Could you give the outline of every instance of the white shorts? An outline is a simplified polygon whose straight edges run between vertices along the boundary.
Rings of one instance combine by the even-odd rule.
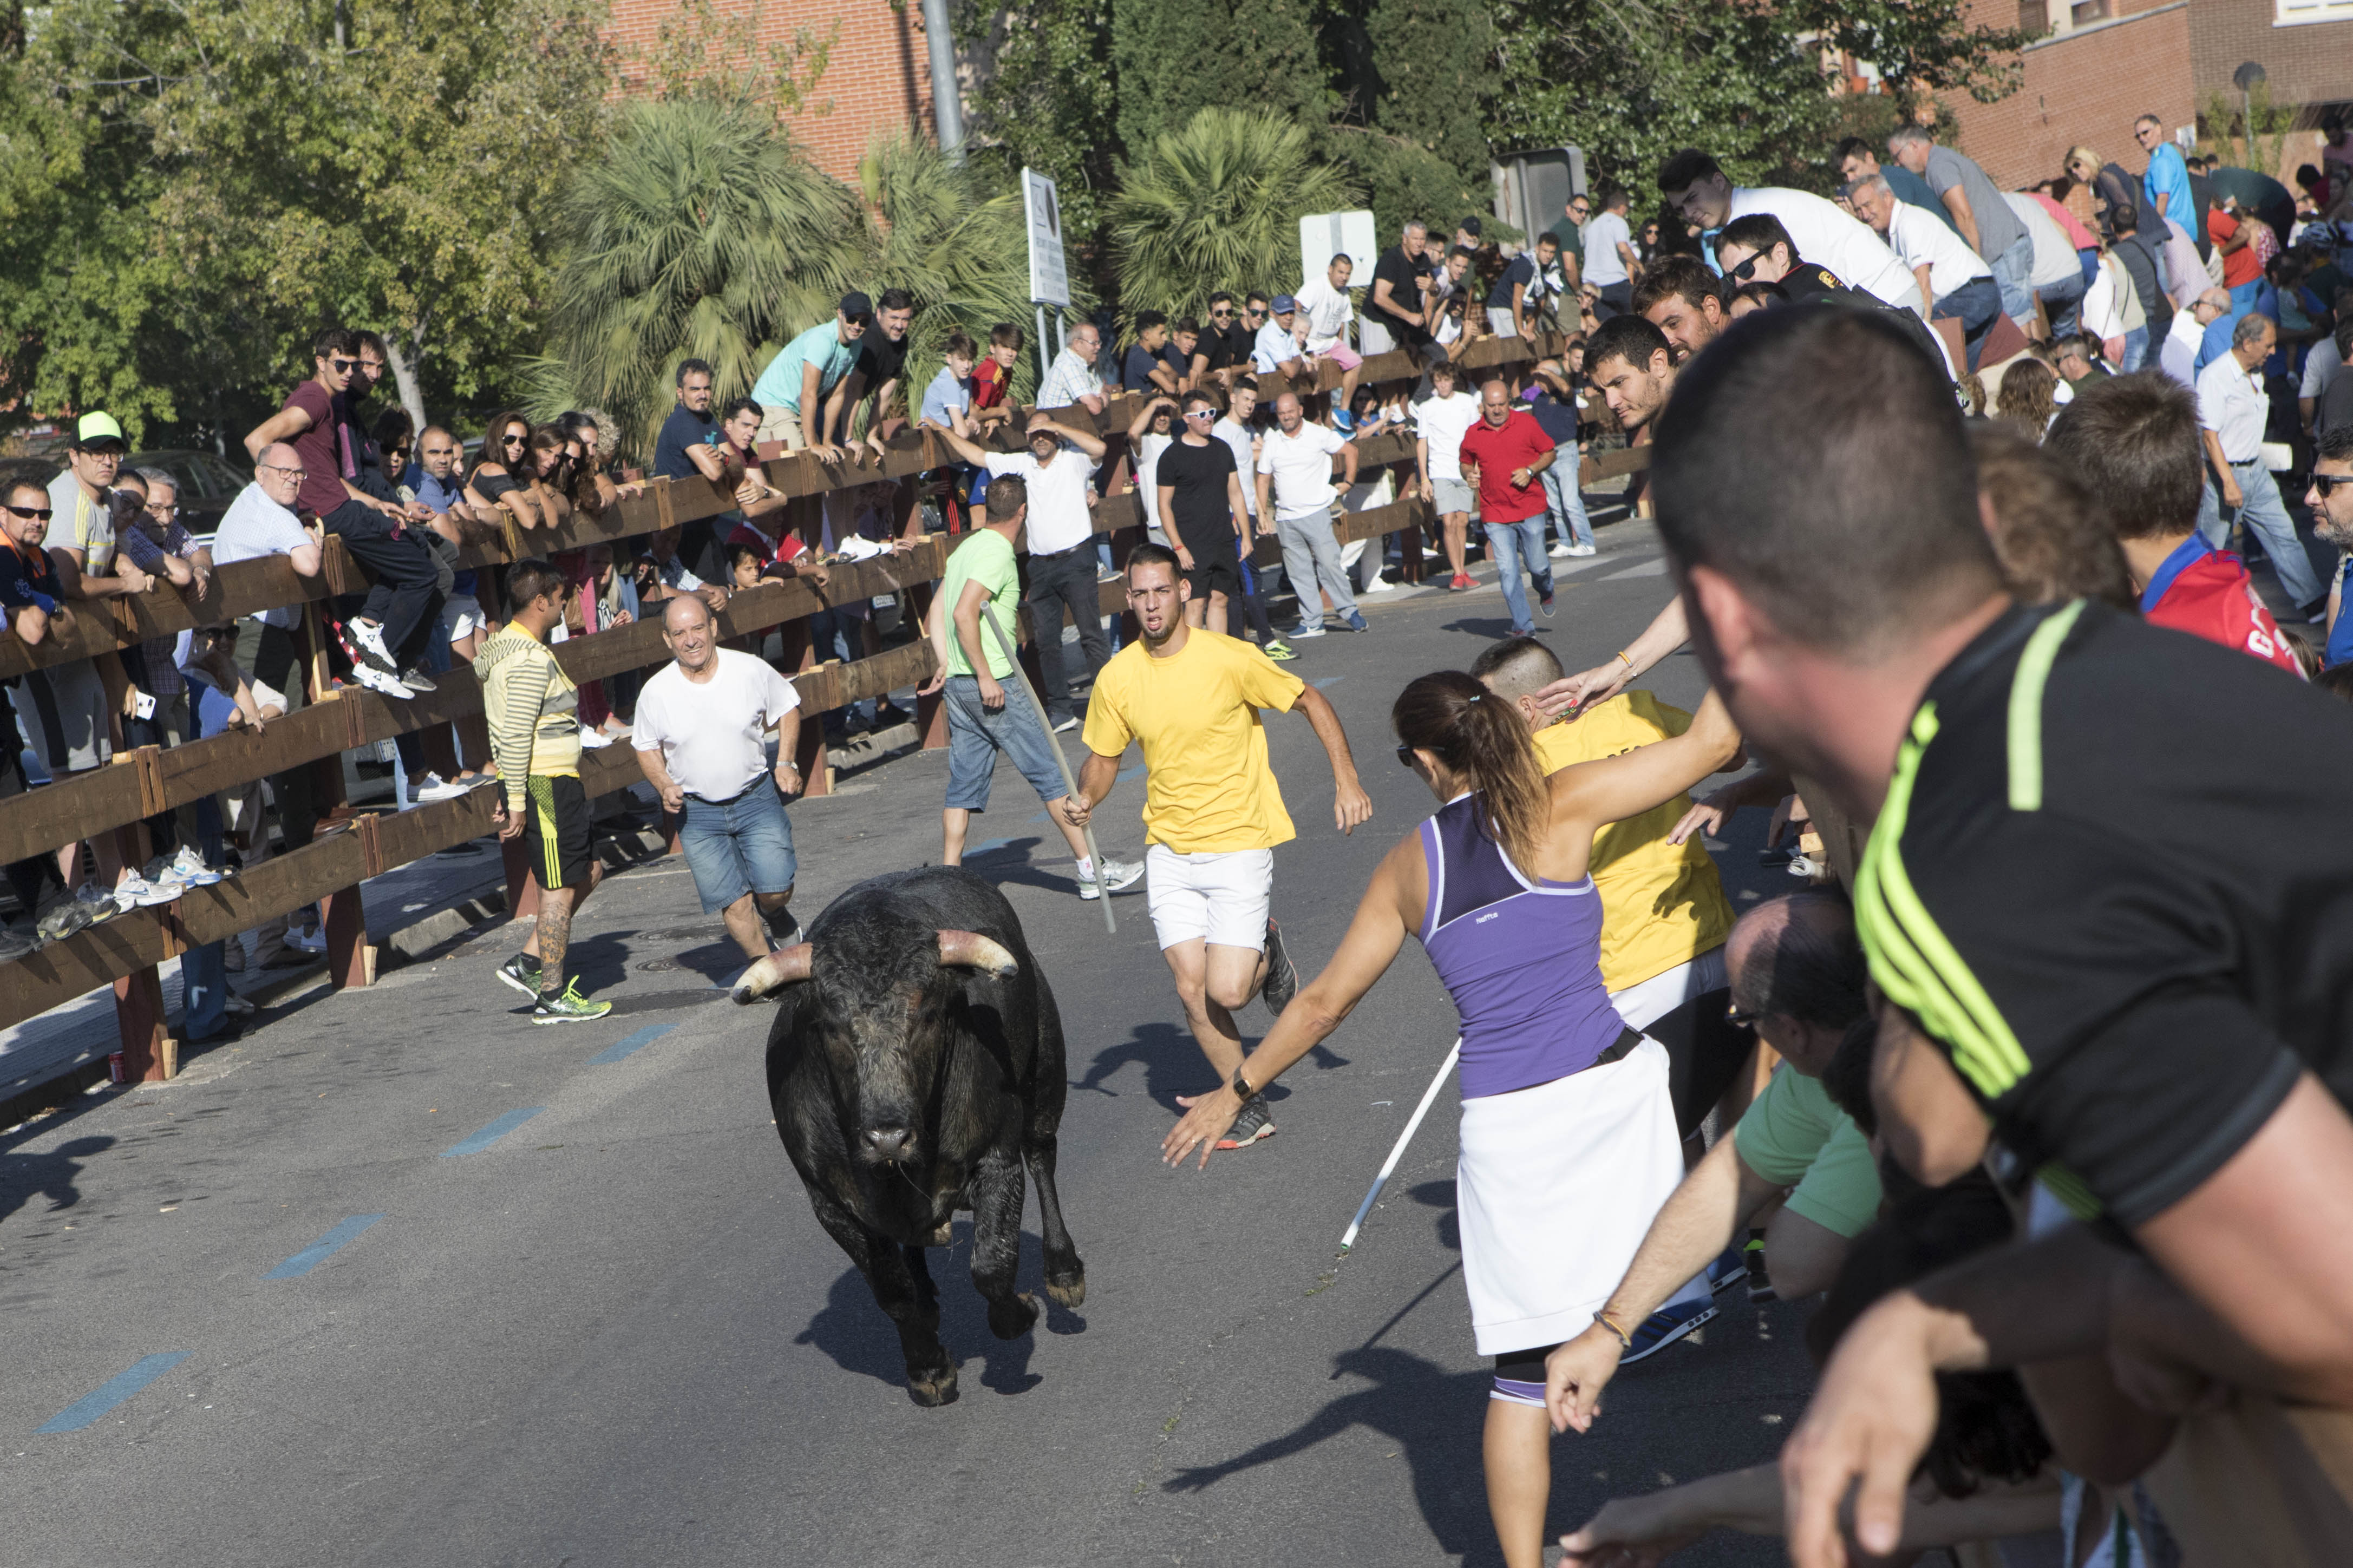
[[[442,614],[442,624],[446,640],[454,643],[487,627],[488,623],[477,598],[472,595],[452,595],[446,600]]]
[[[1727,987],[1729,981],[1722,945],[1609,996],[1611,1003],[1628,1026],[1641,1032],[1694,998]]]
[[[1510,309],[1488,306],[1486,311],[1493,335],[1507,338],[1518,336],[1516,321]]]
[[[1212,944],[1263,951],[1271,902],[1272,859],[1271,848],[1180,854],[1156,843],[1146,847],[1147,904],[1162,950],[1198,939]]]

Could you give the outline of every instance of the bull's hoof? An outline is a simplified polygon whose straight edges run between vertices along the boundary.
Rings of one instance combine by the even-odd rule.
[[[1082,1305],[1086,1296],[1086,1282],[1082,1272],[1075,1270],[1066,1280],[1059,1280],[1050,1278],[1046,1285],[1047,1295],[1056,1303],[1067,1309],[1074,1310]]]
[[[1042,1312],[1042,1305],[1033,1294],[1022,1293],[1007,1302],[991,1304],[988,1313],[988,1323],[993,1335],[1001,1340],[1015,1339],[1030,1331]]]
[[[929,1373],[909,1374],[908,1388],[911,1401],[923,1407],[937,1407],[955,1401],[957,1397],[957,1368],[952,1363],[944,1368]]]

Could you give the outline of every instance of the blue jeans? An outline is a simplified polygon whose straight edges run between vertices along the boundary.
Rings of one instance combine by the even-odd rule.
[[[2086,291],[2086,286],[2079,275],[2035,290],[2049,316],[2052,332],[2056,336],[2069,335],[2076,330],[2080,316],[2080,306]]]
[[[1595,538],[1582,500],[1578,477],[1580,458],[1573,440],[1556,447],[1556,460],[1541,475],[1556,533],[1562,542],[1591,546]]]
[[[778,894],[791,891],[797,868],[789,821],[773,779],[763,775],[738,795],[723,802],[709,802],[691,795],[685,797],[680,826],[681,846],[691,868],[704,913],[722,911],[751,893]]]
[[[2243,463],[2234,462],[2231,468],[2243,498],[2238,516],[2259,539],[2293,605],[2302,607],[2324,597],[2326,591],[2312,566],[2309,554],[2296,532],[2274,479],[2259,457]],[[2210,473],[2201,495],[2199,529],[2211,545],[2226,548],[2231,531],[2221,523],[2219,489]]]
[[[2147,358],[2149,331],[2146,326],[2130,329],[2126,332],[2124,353],[2121,367],[2122,374],[2132,374],[2142,368]]]
[[[1932,319],[1957,319],[1962,323],[1968,370],[1977,370],[1984,340],[1995,319],[2003,312],[2002,296],[1994,279],[1978,277],[1948,293],[1932,307]]]
[[[1550,597],[1553,592],[1553,575],[1548,566],[1544,541],[1545,517],[1542,513],[1521,521],[1506,523],[1489,521],[1484,524],[1487,541],[1512,618],[1513,635],[1533,635],[1535,628],[1521,578],[1524,560],[1540,597]]]
[[[2012,244],[1997,257],[1986,258],[2000,295],[2004,312],[2022,328],[2033,319],[2033,292],[2031,286],[2032,268],[2032,245],[2031,237],[2022,233]]]
[[[988,804],[997,752],[1008,755],[1042,800],[1050,804],[1068,794],[1054,750],[1018,678],[1010,673],[1000,681],[1005,700],[1002,709],[991,713],[982,705],[976,676],[950,676],[943,689],[950,735],[949,778],[944,806],[983,812]]]

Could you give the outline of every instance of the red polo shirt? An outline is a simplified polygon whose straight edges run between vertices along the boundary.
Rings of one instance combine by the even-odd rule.
[[[1555,444],[1534,417],[1524,409],[1514,408],[1502,427],[1490,425],[1483,416],[1462,438],[1460,457],[1465,468],[1474,464],[1479,468],[1479,502],[1482,522],[1513,524],[1546,513],[1548,504],[1540,476],[1532,475],[1525,489],[1511,484],[1513,473],[1555,453]]]

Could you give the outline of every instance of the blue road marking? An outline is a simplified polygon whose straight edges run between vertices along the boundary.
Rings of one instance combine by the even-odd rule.
[[[266,1279],[280,1279],[302,1277],[386,1215],[376,1214],[347,1218],[338,1224],[310,1247],[293,1255],[262,1277]]]
[[[442,1157],[457,1157],[483,1151],[502,1137],[542,1111],[545,1108],[524,1108],[509,1112],[494,1121],[470,1137],[443,1152]]]
[[[148,1355],[35,1430],[41,1434],[60,1434],[79,1430],[88,1426],[146,1387],[192,1353],[185,1351]]]
[[[1314,680],[1311,684],[1319,690],[1327,689],[1339,683],[1344,680],[1346,677],[1336,675]]]
[[[997,837],[982,841],[977,844],[966,846],[964,854],[967,858],[987,854],[1018,842],[1014,837]],[[1041,811],[1034,820],[1044,820],[1044,815]]]
[[[676,1027],[675,1023],[649,1026],[629,1036],[590,1060],[587,1065],[608,1065],[618,1061],[662,1037]]]

